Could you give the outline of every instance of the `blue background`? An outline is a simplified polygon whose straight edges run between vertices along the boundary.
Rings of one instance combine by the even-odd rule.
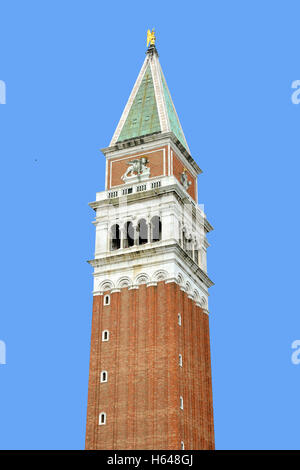
[[[0,367],[0,448],[5,449],[80,449],[84,447],[92,299],[92,270],[85,260],[93,258],[94,240],[93,212],[87,205],[104,186],[104,157],[99,150],[108,145],[145,56],[147,27],[155,27],[161,64],[193,156],[204,172],[199,179],[199,197],[215,230],[209,235],[208,270],[216,285],[210,290],[211,338],[216,445],[217,449],[299,449],[299,391],[300,367],[291,363],[291,342],[300,337],[299,306],[299,133],[300,107],[291,103],[291,82],[300,78],[299,51],[299,2],[247,1],[127,1],[8,1],[0,3],[0,78],[7,84],[7,104],[0,106],[0,171],[1,257],[0,337],[7,344],[7,364]]]

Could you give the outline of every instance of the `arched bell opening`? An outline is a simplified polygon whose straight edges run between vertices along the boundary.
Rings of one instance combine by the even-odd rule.
[[[140,219],[137,226],[138,236],[138,244],[141,245],[148,243],[148,228],[147,223],[145,219]]]
[[[133,225],[131,221],[127,221],[124,228],[124,238],[123,247],[126,248],[134,246],[135,237],[135,233]]]
[[[111,251],[118,250],[116,249],[120,249],[121,244],[120,233],[120,229],[118,224],[114,224],[111,228],[110,235],[110,247]]]
[[[159,216],[153,216],[151,220],[151,242],[153,242],[160,241],[162,236],[162,225],[161,220]]]

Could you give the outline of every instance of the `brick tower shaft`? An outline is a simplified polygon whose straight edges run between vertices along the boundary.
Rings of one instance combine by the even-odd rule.
[[[207,275],[206,252],[208,245],[206,235],[212,228],[198,203],[197,177],[201,170],[192,158],[159,62],[155,45],[151,42],[143,65],[110,144],[103,152],[106,158],[106,179],[105,190],[97,194],[96,201],[90,204],[95,211],[96,242],[94,259],[89,262],[94,267],[94,291],[86,436],[86,449],[214,449],[214,435],[209,329],[208,288],[213,284]]]

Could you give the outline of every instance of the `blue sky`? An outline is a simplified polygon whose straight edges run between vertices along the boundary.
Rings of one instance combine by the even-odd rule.
[[[0,449],[82,449],[84,445],[92,298],[92,270],[85,260],[93,258],[94,242],[93,212],[87,205],[104,186],[104,158],[99,149],[108,145],[145,56],[146,29],[155,27],[161,64],[194,159],[204,171],[199,180],[199,199],[216,231],[209,235],[208,270],[216,285],[210,290],[211,332],[216,449],[299,449],[299,399],[300,367],[291,363],[291,342],[300,338],[299,293],[299,175],[300,171],[299,142],[300,105],[291,104],[292,82],[300,78],[299,45],[300,2],[244,1],[127,1],[12,1],[0,4],[0,79],[7,84],[7,104],[0,106],[0,163],[1,263],[0,338],[7,346],[7,365],[0,365]]]

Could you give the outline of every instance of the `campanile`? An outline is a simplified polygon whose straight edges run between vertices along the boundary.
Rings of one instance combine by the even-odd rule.
[[[86,449],[214,449],[214,436],[209,328],[208,289],[213,284],[207,274],[206,255],[208,244],[206,234],[213,229],[198,202],[197,176],[202,172],[191,155],[160,64],[153,31],[148,31],[148,47],[145,59],[109,146],[102,151],[106,159],[105,191],[97,193],[95,202],[89,204],[95,212],[96,243],[94,260],[89,261],[94,270],[93,307],[86,434]]]

